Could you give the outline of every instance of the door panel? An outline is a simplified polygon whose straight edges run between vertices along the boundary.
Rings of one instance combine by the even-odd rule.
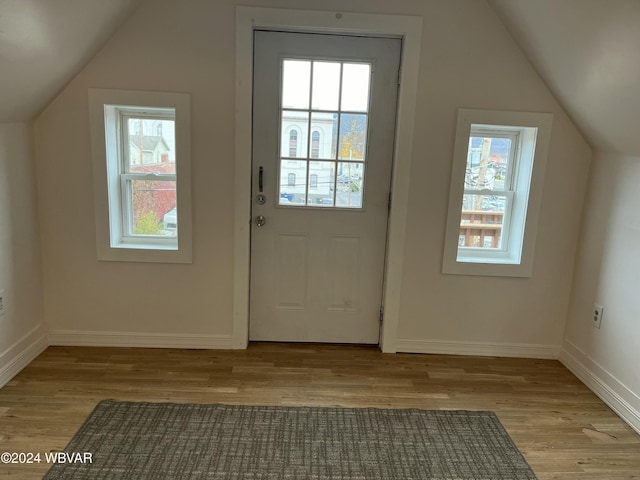
[[[359,278],[360,270],[359,265],[360,237],[335,236],[330,239],[329,248],[329,261],[328,265],[330,294],[328,307],[329,311],[357,312],[360,304],[359,292],[357,287],[363,280]]]
[[[287,272],[287,275],[277,275],[275,279],[277,283],[276,308],[282,310],[304,310],[308,296],[307,292],[308,264],[307,260],[309,247],[308,235],[290,234],[279,234],[277,238],[277,259],[274,267],[276,272]]]
[[[378,343],[388,208],[400,51],[400,39],[393,39],[256,31],[254,39],[254,83],[250,340],[357,343]],[[255,223],[259,217],[266,221],[261,227]]]

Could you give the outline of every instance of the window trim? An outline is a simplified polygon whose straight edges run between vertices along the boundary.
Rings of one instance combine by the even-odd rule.
[[[532,276],[535,245],[542,196],[543,184],[548,154],[552,121],[552,114],[538,113],[459,109],[453,159],[448,213],[445,240],[442,273],[449,274],[525,277]],[[510,230],[504,245],[505,249],[500,251],[466,247],[459,252],[459,233],[469,140],[473,127],[473,131],[516,131],[521,132],[512,173],[512,183],[515,191],[509,214]]]
[[[173,93],[101,89],[89,88],[89,114],[91,137],[97,256],[98,260],[111,261],[177,263],[192,263],[191,176],[190,115],[190,95],[181,93]],[[177,241],[173,245],[154,235],[144,239],[124,236],[122,220],[125,216],[122,212],[120,199],[121,183],[128,172],[121,171],[124,152],[120,151],[123,132],[117,127],[120,113],[129,110],[133,112],[145,111],[156,112],[169,109],[175,110],[175,119],[177,214],[180,221]]]

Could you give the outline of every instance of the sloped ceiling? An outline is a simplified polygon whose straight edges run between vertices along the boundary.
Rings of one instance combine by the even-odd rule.
[[[640,0],[488,0],[546,83],[596,150],[631,155],[640,157]]]
[[[84,66],[135,8],[141,0],[0,0],[0,122],[17,122],[29,120],[39,113],[55,96],[66,83]]]
[[[596,150],[640,156],[640,14],[640,0],[488,0],[537,70]],[[142,0],[0,0],[0,122],[26,121],[37,115],[59,91],[93,56]]]

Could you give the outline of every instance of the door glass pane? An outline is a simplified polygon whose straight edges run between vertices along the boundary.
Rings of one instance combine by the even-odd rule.
[[[307,161],[291,162],[283,161],[281,164],[279,194],[279,205],[305,205],[307,170]]]
[[[309,101],[311,66],[311,61],[291,60],[283,60],[283,67],[282,108],[296,108],[305,109],[309,108]]]
[[[309,112],[291,111],[286,110],[282,112],[281,145],[281,157],[302,158],[306,158],[308,153],[307,148],[307,141],[309,117]]]
[[[177,212],[176,181],[171,181],[130,180],[129,185],[132,202],[130,216],[132,223],[132,235],[141,235],[177,236]]]
[[[364,163],[338,162],[336,205],[338,207],[361,208],[362,206],[363,183],[364,175]]]
[[[371,65],[365,63],[283,59],[282,109],[280,151],[280,205],[329,206],[347,208],[362,208],[364,184],[363,168],[366,152]],[[336,180],[336,168],[340,168],[346,172]],[[345,161],[339,164],[335,160]]]
[[[343,63],[343,74],[341,110],[345,111],[368,112],[369,96],[370,70],[370,64],[365,64]]]
[[[309,169],[309,188],[308,192],[307,205],[311,206],[326,207],[333,206],[335,170],[335,162],[311,162]]]
[[[312,108],[319,110],[337,110],[338,106],[340,83],[340,62],[313,62],[313,81]]]
[[[512,142],[511,138],[480,136],[470,136],[469,143],[465,181],[465,188],[478,190],[482,189],[497,190],[506,190],[510,189],[508,177],[510,155],[512,146]]]
[[[312,140],[311,151],[311,158],[326,159],[335,160],[336,156],[337,137],[338,113],[322,112],[311,112],[311,119]],[[314,142],[313,133],[318,132],[318,155],[314,157]]]
[[[127,122],[128,142],[125,144],[127,148],[127,172],[167,173],[176,174],[175,163],[175,121],[155,118],[136,118],[128,117]]]
[[[339,154],[338,158],[342,160],[363,161],[365,157],[367,125],[367,114],[341,114],[340,121]]]
[[[460,247],[470,247],[494,249],[500,249],[502,245],[502,227],[506,208],[507,200],[506,196],[500,195],[484,195],[464,194],[461,216],[460,233]]]

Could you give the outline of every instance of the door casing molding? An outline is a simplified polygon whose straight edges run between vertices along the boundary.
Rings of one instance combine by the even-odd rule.
[[[400,302],[408,204],[408,197],[419,70],[422,26],[422,17],[407,16],[249,7],[237,6],[236,11],[236,99],[234,201],[234,244],[233,349],[245,349],[248,344],[250,277],[252,99],[253,83],[253,30],[265,29],[377,36],[390,36],[402,38],[401,74],[399,87],[391,190],[392,198],[387,239],[387,255],[385,263],[385,282],[383,298],[385,312],[380,344],[383,352],[395,353],[400,310]]]

